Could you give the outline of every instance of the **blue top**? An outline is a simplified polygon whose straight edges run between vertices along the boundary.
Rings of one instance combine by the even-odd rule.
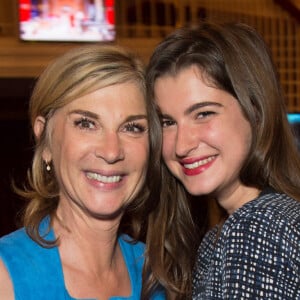
[[[215,300],[238,299],[263,299],[300,300],[300,202],[290,198],[286,195],[268,191],[257,198],[245,204],[228,218],[221,228],[215,227],[204,237],[199,249],[193,281],[193,300],[211,299]]]
[[[27,234],[24,228],[22,228],[1,238],[0,241],[0,257],[4,263],[10,275],[14,288],[15,300],[35,300],[39,299],[48,300],[76,300],[69,295],[65,285],[63,271],[61,262],[59,252],[57,247],[45,248],[33,241]],[[140,242],[134,244],[127,241],[131,239],[125,235],[121,235],[118,240],[128,271],[131,283],[131,287],[132,293],[130,297],[111,297],[110,300],[136,300],[140,299],[142,280],[142,271],[144,260],[144,244]],[[152,297],[152,300],[161,300],[166,299],[164,293],[161,292]],[[47,229],[49,222],[49,218],[46,218],[41,225],[41,232]],[[53,229],[45,236],[47,240],[55,240]]]

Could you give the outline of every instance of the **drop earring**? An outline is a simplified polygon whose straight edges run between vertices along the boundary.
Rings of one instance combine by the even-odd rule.
[[[46,163],[46,168],[47,172],[50,172],[51,171],[51,167],[49,163],[48,162],[44,162]]]

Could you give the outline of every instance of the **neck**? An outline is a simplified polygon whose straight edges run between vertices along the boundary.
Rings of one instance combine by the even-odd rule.
[[[75,298],[93,298],[106,299],[116,295],[129,296],[131,291],[131,285],[126,264],[120,247],[118,243],[117,236],[121,216],[111,220],[102,220],[86,214],[75,207],[61,207],[59,206],[57,210],[57,216],[54,220],[53,225],[54,231],[59,240],[59,246],[58,248],[61,260],[66,287],[69,293]]]
[[[223,195],[216,198],[221,207],[223,207],[229,215],[230,215],[245,204],[249,202],[257,197],[261,191],[256,188],[252,187],[248,187],[243,185],[240,185],[233,188],[225,193],[221,194]]]
[[[118,246],[117,235],[119,223],[119,220],[100,220],[88,217],[82,213],[76,213],[72,212],[66,213],[66,211],[58,208],[56,218],[54,219],[53,226],[55,234],[60,240],[59,250],[61,254],[65,253],[70,257],[71,261],[75,265],[79,265],[79,261],[86,265],[85,268],[94,268],[98,270],[109,269],[113,266],[116,259],[116,255]]]

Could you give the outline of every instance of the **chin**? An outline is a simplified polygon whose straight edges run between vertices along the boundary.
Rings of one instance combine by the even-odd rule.
[[[121,206],[112,207],[105,209],[93,209],[85,206],[81,206],[81,208],[85,213],[87,215],[93,218],[101,220],[114,220],[121,217],[123,215],[126,208],[125,204]]]
[[[211,194],[214,190],[212,188],[206,187],[208,188],[201,187],[201,183],[196,183],[198,184],[189,185],[185,185],[185,187],[188,193],[194,196],[203,196]],[[202,188],[199,188],[200,187]]]

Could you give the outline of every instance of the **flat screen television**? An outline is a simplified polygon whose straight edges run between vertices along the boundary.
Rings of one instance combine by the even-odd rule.
[[[297,146],[300,151],[300,112],[298,113],[288,113],[287,116],[289,122],[292,127],[293,131],[295,135]]]
[[[22,41],[43,41],[66,42],[88,42],[111,41],[115,40],[115,11],[114,0],[18,0],[19,22],[19,36]]]

